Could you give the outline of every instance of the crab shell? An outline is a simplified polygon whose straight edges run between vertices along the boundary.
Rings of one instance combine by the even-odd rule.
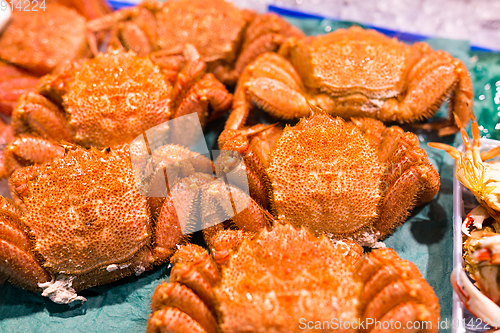
[[[39,12],[25,11],[14,11],[10,22],[0,36],[0,60],[14,64],[34,74],[43,75],[51,72],[58,65],[67,60],[76,59],[88,52],[86,19],[74,10],[57,4],[47,4],[46,9]],[[53,24],[46,24],[49,20]]]
[[[424,150],[420,148],[418,138],[413,133],[405,132],[397,126],[387,127],[377,120],[366,118],[353,118],[353,123],[347,123],[340,118],[334,118],[322,113],[316,113],[308,118],[303,118],[296,126],[287,126],[282,133],[267,130],[263,132],[261,126],[256,126],[262,139],[257,143],[237,131],[224,142],[223,149],[236,151],[242,155],[247,166],[250,193],[257,202],[270,209],[275,218],[298,227],[305,226],[316,235],[326,234],[333,239],[352,238],[364,245],[373,246],[377,241],[386,237],[405,220],[415,206],[429,202],[439,190],[439,175],[430,163]],[[235,167],[233,162],[219,159],[215,166],[231,169]]]
[[[349,332],[363,331],[369,332],[376,328],[369,325],[362,328],[358,326],[360,322],[366,323],[368,317],[380,321],[401,321],[402,326],[411,321],[429,321],[433,324],[425,332],[437,332],[437,322],[439,318],[439,306],[437,297],[412,263],[400,259],[392,249],[375,250],[363,260],[362,248],[350,241],[331,243],[326,237],[316,238],[304,228],[298,230],[289,225],[278,224],[269,231],[264,230],[252,239],[245,238],[221,268],[220,273],[212,258],[201,248],[190,244],[180,249],[173,258],[175,264],[171,272],[170,282],[158,286],[153,296],[151,306],[153,314],[148,323],[147,332],[292,332],[313,331],[306,323],[328,323],[329,327],[322,327],[326,331],[335,330],[333,319],[351,325],[336,327],[342,331]],[[237,232],[226,232],[226,236]]]
[[[156,264],[166,262],[184,238],[176,211],[155,209],[150,200],[139,192],[127,145],[120,149],[88,150],[76,147],[69,148],[64,157],[57,158],[51,163],[26,167],[15,172],[9,180],[20,203],[18,207],[0,196],[0,280],[40,293],[58,303],[69,303],[76,300],[85,300],[74,291],[110,282],[132,274],[138,275]],[[184,170],[178,174],[189,175],[196,172],[211,173],[213,165],[211,161],[200,155],[180,146],[172,145],[162,149],[169,151],[168,165],[163,167],[176,169],[182,160]]]
[[[153,52],[163,52],[178,48],[186,43],[194,45],[200,52],[209,65],[209,71],[213,72],[217,78],[226,84],[234,84],[244,67],[262,53],[268,51],[276,51],[286,38],[292,36],[303,37],[302,32],[292,26],[279,16],[272,14],[257,15],[251,11],[239,9],[230,2],[222,0],[183,0],[179,1],[167,1],[162,4],[156,1],[146,1],[137,6],[119,11],[102,18],[94,20],[90,24],[91,30],[98,31],[112,29],[112,40],[118,40],[125,48],[133,50],[139,54],[144,55]]]
[[[426,119],[434,114],[447,96],[451,96],[450,111],[458,114],[462,122],[466,124],[472,111],[472,84],[465,65],[459,60],[442,51],[433,51],[426,43],[419,43],[409,46],[395,39],[391,39],[373,30],[366,30],[359,27],[352,27],[316,37],[292,38],[283,44],[278,54],[267,53],[260,56],[244,70],[238,82],[233,113],[226,125],[226,129],[238,129],[244,125],[248,114],[255,104],[279,119],[292,119],[308,116],[313,105],[332,115],[348,119],[352,117],[370,117],[386,122],[408,123]],[[459,130],[451,117],[446,121],[435,124],[426,124],[424,128],[439,129],[439,135],[453,134]]]
[[[196,112],[202,126],[208,121],[217,117],[230,108],[232,97],[223,85],[210,74],[205,74],[206,66],[196,49],[190,45],[186,46],[181,54],[175,54],[153,60],[147,57],[140,57],[131,52],[111,50],[104,54],[100,53],[93,59],[69,63],[58,73],[43,77],[38,84],[37,93],[29,93],[21,97],[12,117],[12,125],[16,138],[5,151],[5,167],[7,175],[21,166],[48,162],[57,156],[62,156],[61,148],[56,145],[62,141],[73,143],[86,147],[104,148],[130,142],[146,130],[174,118]],[[189,145],[189,128],[184,128],[178,136],[181,140],[169,140],[185,146]]]
[[[90,56],[90,48],[95,47],[92,36],[87,34],[86,19],[92,19],[109,13],[110,9],[105,1],[99,0],[84,1],[80,0],[64,0],[42,2],[25,3],[16,0],[10,2],[8,8],[15,8],[11,20],[5,24],[7,29],[2,33],[1,21],[0,23],[0,113],[10,115],[21,95],[31,91],[35,91],[39,75],[50,73],[65,61]],[[10,13],[8,10],[1,13]],[[24,10],[18,10],[21,6]]]

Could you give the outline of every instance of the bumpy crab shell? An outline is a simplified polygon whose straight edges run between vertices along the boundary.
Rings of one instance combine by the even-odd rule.
[[[151,306],[153,314],[148,323],[147,332],[303,332],[316,331],[319,322],[324,331],[340,331],[350,332],[363,331],[369,332],[378,330],[370,325],[363,330],[356,324],[369,318],[381,321],[401,321],[402,328],[407,322],[428,321],[432,323],[424,332],[437,332],[437,322],[439,318],[438,298],[414,265],[401,259],[391,249],[375,250],[363,260],[362,248],[350,241],[331,243],[326,237],[316,238],[304,228],[298,230],[289,225],[277,225],[270,231],[264,230],[252,239],[244,239],[236,251],[231,253],[219,271],[213,260],[203,249],[191,244],[181,248],[174,256],[170,282],[158,286],[153,296]],[[344,322],[349,322],[350,327],[335,328],[331,318]]]
[[[93,59],[70,63],[58,73],[43,77],[38,84],[37,93],[29,93],[21,97],[12,117],[12,125],[16,138],[5,150],[6,176],[19,167],[39,163],[50,162],[55,156],[62,156],[62,152],[57,143],[63,141],[78,144],[82,146],[103,148],[131,141],[146,130],[174,118],[194,112],[198,115],[202,126],[230,108],[232,97],[223,85],[210,74],[205,74],[206,65],[195,48],[187,44],[181,53],[153,59],[118,50],[110,50],[104,54],[99,54]],[[187,128],[181,135],[187,140],[189,132]]]
[[[50,163],[26,167],[15,172],[9,181],[20,205],[15,205],[0,196],[0,281],[7,281],[24,288],[39,292],[60,304],[84,299],[76,295],[75,291],[110,282],[132,274],[140,274],[154,265],[168,260],[176,247],[184,238],[176,211],[167,206],[164,210],[156,209],[151,205],[151,201],[139,192],[127,145],[119,149],[89,150],[73,147],[63,156]],[[172,145],[164,148],[170,152],[164,168],[179,169],[179,162],[183,162],[181,174],[185,176],[195,173],[211,173],[213,165],[209,159],[180,146]],[[190,206],[192,202],[185,201],[186,206]]]
[[[352,238],[364,245],[372,246],[377,240],[385,238],[397,227],[405,221],[410,212],[415,206],[429,202],[439,190],[439,175],[430,163],[415,134],[407,132],[396,126],[386,128],[381,122],[367,118],[353,118],[352,124],[325,114],[314,113],[310,118],[304,118],[295,126],[286,127],[282,133],[275,129],[263,131],[262,126],[234,132],[225,138],[223,149],[236,151],[242,155],[247,167],[251,196],[265,207],[269,206],[274,217],[295,226],[306,226],[316,235],[326,234],[333,239]],[[217,166],[231,169],[236,165],[231,159],[218,161]],[[257,143],[252,137],[261,135]]]

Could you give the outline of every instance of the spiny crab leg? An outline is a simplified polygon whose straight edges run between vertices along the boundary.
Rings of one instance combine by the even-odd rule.
[[[478,290],[470,281],[466,274],[461,268],[457,267],[453,271],[450,278],[453,289],[457,294],[467,309],[478,318],[484,320],[485,323],[496,328],[500,328],[500,325],[494,320],[500,317],[500,307]],[[457,276],[459,276],[460,284],[458,283]]]
[[[468,136],[458,116],[454,113],[455,120],[460,130],[465,149],[465,155],[455,148],[449,145],[440,143],[432,142],[428,143],[429,146],[433,148],[444,150],[457,162],[457,179],[477,196],[478,191],[484,186],[484,175],[485,167],[482,161],[479,149],[479,131],[477,122],[472,114],[472,120],[471,129],[472,127],[473,141],[472,146]]]

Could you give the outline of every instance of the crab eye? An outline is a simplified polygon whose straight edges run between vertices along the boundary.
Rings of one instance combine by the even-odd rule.
[[[108,154],[111,152],[111,148],[109,147],[108,146],[105,150],[105,153]]]

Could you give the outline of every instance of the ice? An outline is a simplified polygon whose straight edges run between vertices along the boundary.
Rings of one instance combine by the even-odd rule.
[[[493,49],[500,50],[500,0],[377,0],[373,1],[359,0],[260,0],[256,1],[248,0],[233,0],[239,6],[264,12],[269,4],[319,15],[330,18],[351,21],[356,21],[366,24],[401,31],[431,36],[458,39],[469,39],[472,45]]]

